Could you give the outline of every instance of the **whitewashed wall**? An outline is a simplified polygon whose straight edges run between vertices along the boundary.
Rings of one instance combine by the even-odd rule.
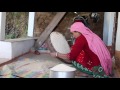
[[[104,19],[103,32],[103,40],[107,46],[111,46],[112,44],[112,36],[113,38],[112,34],[113,36],[113,32],[115,24],[115,23],[114,19],[116,14],[115,12],[105,12],[104,15]]]
[[[11,59],[12,58],[11,53],[12,55],[12,49],[11,51],[12,47],[12,46],[10,42],[6,42],[0,41],[0,58],[7,58]]]
[[[0,12],[0,40],[5,40],[5,29],[6,17],[6,12]]]
[[[0,41],[0,58],[5,58],[10,60],[16,57],[26,53],[30,51],[29,50],[33,47],[35,40],[33,39],[28,39],[30,40],[26,40],[16,41],[12,42]]]
[[[116,48],[114,48],[118,51],[120,51],[120,11],[118,14],[118,23],[117,28],[116,41]]]

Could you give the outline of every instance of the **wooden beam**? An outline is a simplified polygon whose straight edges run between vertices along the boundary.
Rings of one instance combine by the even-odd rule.
[[[58,12],[51,22],[50,23],[43,32],[38,39],[35,44],[35,49],[37,50],[44,42],[49,36],[50,34],[55,28],[61,20],[66,13],[67,12]]]
[[[56,51],[53,46],[51,42],[50,37],[49,36],[47,40],[46,39],[46,43],[48,47],[48,48],[51,52],[55,52]]]

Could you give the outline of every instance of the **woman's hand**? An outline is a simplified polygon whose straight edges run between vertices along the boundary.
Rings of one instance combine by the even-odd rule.
[[[52,52],[49,54],[53,57],[61,59],[62,62],[63,60],[63,62],[71,64],[71,61],[68,59],[67,54],[63,54],[56,52]]]
[[[56,52],[52,52],[49,54],[53,57],[57,57],[56,54]]]

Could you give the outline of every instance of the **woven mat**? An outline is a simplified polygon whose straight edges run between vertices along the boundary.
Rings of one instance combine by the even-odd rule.
[[[18,58],[18,60],[17,61],[7,65],[8,66],[3,69],[5,70],[1,69],[0,72],[1,78],[19,78],[17,77],[26,78],[49,78],[49,72],[50,68],[51,68],[56,65],[59,64],[63,63],[63,62],[56,58],[54,58],[47,54],[37,55],[36,55],[31,54],[27,55],[23,57]],[[10,73],[7,73],[7,76],[5,72],[10,72]],[[11,70],[11,72],[9,71]]]

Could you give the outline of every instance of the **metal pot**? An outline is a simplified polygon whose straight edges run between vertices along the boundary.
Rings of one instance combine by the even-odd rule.
[[[75,71],[56,71],[50,70],[49,78],[75,78]]]

